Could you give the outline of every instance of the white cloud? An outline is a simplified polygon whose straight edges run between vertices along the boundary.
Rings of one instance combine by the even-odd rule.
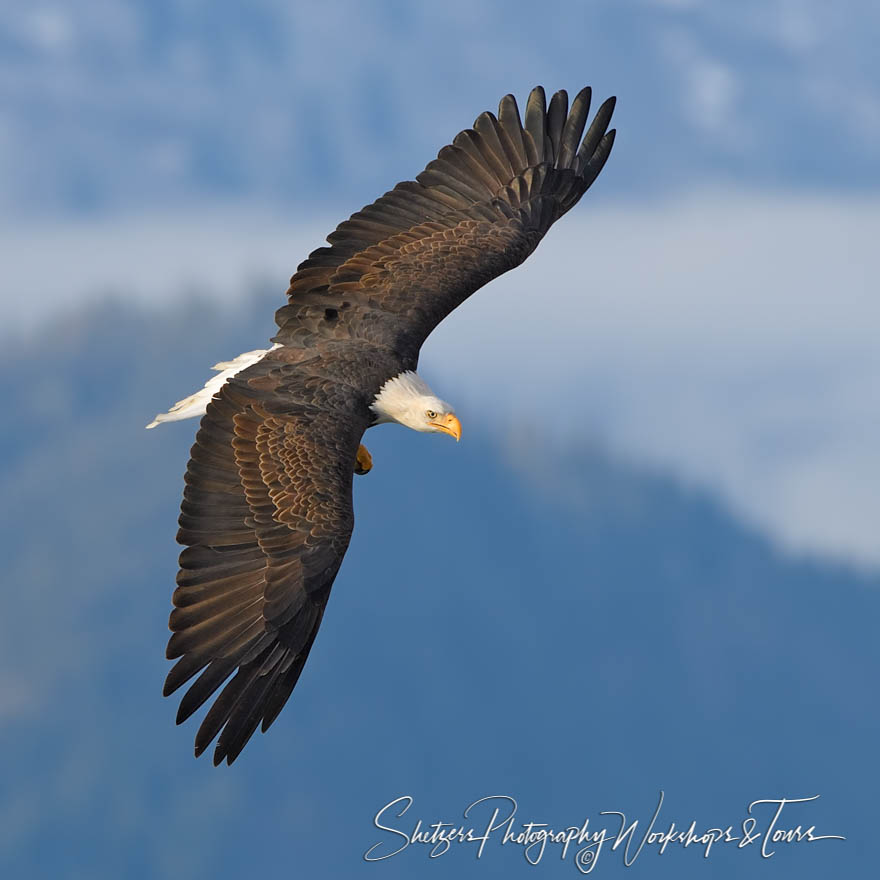
[[[323,237],[336,223],[330,220],[312,227],[294,226],[276,213],[244,205],[211,207],[203,204],[196,210],[181,209],[168,214],[109,217],[73,222],[55,221],[25,225],[0,222],[0,233],[8,249],[5,264],[4,300],[0,303],[5,331],[27,334],[52,315],[108,293],[162,306],[178,302],[182,290],[204,290],[221,305],[237,301],[253,281],[277,277],[280,297],[295,266],[311,250],[323,244]]]
[[[731,139],[730,145],[742,150],[744,145],[741,134],[743,128],[736,116],[736,103],[742,90],[738,76],[730,66],[711,54],[699,44],[694,33],[682,28],[663,31],[659,43],[663,54],[677,72],[680,82],[680,107],[683,114],[696,129],[717,136],[741,135]]]
[[[37,47],[47,52],[59,52],[67,49],[73,44],[75,35],[73,24],[68,15],[60,9],[51,7],[43,7],[31,10],[25,17],[23,21],[23,30],[27,38]]]
[[[507,396],[502,405],[529,409],[554,423],[589,429],[635,457],[670,468],[690,481],[718,490],[737,511],[793,549],[832,553],[867,563],[880,563],[876,526],[880,515],[880,355],[880,299],[875,295],[880,259],[874,244],[880,231],[880,202],[827,198],[740,196],[718,193],[642,209],[592,205],[576,220],[564,221],[526,265],[454,315],[429,343],[428,362],[452,373],[463,391],[482,404],[465,376],[477,370],[490,375]],[[485,334],[485,325],[503,320],[506,333]]]
[[[821,40],[821,17],[825,10],[820,7],[808,6],[798,0],[784,0],[775,9],[770,11],[769,17],[776,20],[776,31],[783,46],[794,52],[808,52],[816,48]]]
[[[454,401],[465,420],[510,426],[530,425],[559,436],[586,430],[635,458],[655,463],[722,494],[737,511],[791,548],[835,554],[875,565],[880,564],[876,527],[880,513],[880,347],[876,343],[880,319],[879,275],[880,199],[747,195],[717,192],[649,205],[621,205],[589,199],[559,224],[522,268],[493,282],[448,319],[425,346],[421,367],[440,394]],[[33,329],[53,311],[73,305],[98,289],[116,289],[158,305],[178,298],[182,284],[207,289],[220,304],[240,297],[249,277],[277,278],[280,299],[291,270],[340,218],[295,227],[270,212],[238,207],[87,225],[0,229],[6,243],[4,324]]]

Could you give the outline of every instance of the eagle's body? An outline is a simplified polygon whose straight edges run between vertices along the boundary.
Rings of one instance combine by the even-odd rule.
[[[612,147],[614,131],[607,132],[614,99],[604,102],[581,143],[591,95],[587,88],[576,96],[569,114],[566,92],[556,92],[548,107],[540,86],[529,97],[523,126],[513,97],[502,98],[497,117],[485,112],[413,181],[403,183],[346,221],[297,269],[288,291],[288,302],[276,314],[279,331],[270,350],[249,353],[217,367],[221,374],[153,423],[204,413],[186,473],[178,541],[183,544],[167,656],[178,660],[165,681],[166,695],[200,673],[182,699],[177,720],[184,721],[226,683],[196,734],[197,756],[220,734],[213,760],[233,762],[260,723],[265,731],[286,702],[306,661],[353,529],[352,474],[369,468],[369,457],[359,443],[367,427],[391,420],[421,431],[441,431],[459,438],[460,426],[451,406],[437,397],[416,373],[420,347],[437,324],[479,287],[525,260],[555,220],[575,204],[598,175]]]

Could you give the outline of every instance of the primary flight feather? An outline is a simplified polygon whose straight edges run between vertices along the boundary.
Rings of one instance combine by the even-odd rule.
[[[578,93],[569,109],[566,91],[555,92],[548,107],[541,86],[529,94],[523,125],[514,97],[502,98],[497,116],[485,111],[412,181],[405,181],[343,223],[298,267],[276,319],[279,329],[271,349],[250,352],[215,367],[220,375],[147,426],[204,413],[187,468],[177,539],[182,545],[166,657],[177,660],[164,683],[167,696],[197,676],[180,701],[177,722],[185,721],[222,687],[195,736],[195,754],[200,755],[219,734],[213,763],[233,762],[260,724],[265,732],[289,698],[310,651],[353,529],[352,474],[368,472],[372,460],[361,442],[365,429],[385,421],[460,438],[461,427],[452,407],[435,395],[416,372],[420,347],[438,323],[482,285],[527,259],[551,225],[577,202],[599,174],[611,150],[615,132],[608,129],[615,98],[603,102],[584,136],[591,96],[589,87]]]

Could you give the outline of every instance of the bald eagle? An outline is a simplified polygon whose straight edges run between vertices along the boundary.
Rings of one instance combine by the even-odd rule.
[[[360,440],[367,428],[387,421],[460,439],[461,426],[453,407],[436,395],[416,372],[420,348],[437,324],[481,286],[526,260],[556,219],[573,207],[597,177],[610,153],[616,133],[608,127],[616,99],[604,101],[582,139],[592,97],[589,87],[579,92],[569,107],[566,91],[557,91],[547,105],[541,86],[529,94],[523,122],[513,95],[502,98],[497,116],[485,111],[412,181],[403,182],[336,228],[296,270],[276,319],[279,330],[268,350],[252,351],[214,367],[220,372],[204,388],[149,424],[203,415],[186,473],[177,540],[182,543],[166,658],[177,660],[164,683],[166,697],[198,675],[181,700],[176,722],[184,722],[223,686],[195,735],[196,757],[218,736],[213,763],[233,763],[257,728],[267,731],[288,699],[306,662],[353,530],[352,475],[369,471],[373,462]]]

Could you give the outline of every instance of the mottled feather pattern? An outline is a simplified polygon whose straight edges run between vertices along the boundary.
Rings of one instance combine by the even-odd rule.
[[[415,180],[402,183],[340,225],[327,239],[331,246],[317,249],[299,266],[288,291],[289,304],[278,310],[276,342],[299,345],[328,329],[320,325],[320,313],[328,307],[340,312],[340,322],[334,333],[365,337],[378,344],[384,343],[414,361],[420,346],[441,319],[488,280],[518,265],[534,249],[551,224],[579,200],[603,166],[613,143],[614,131],[607,131],[615,99],[606,100],[581,142],[590,104],[590,88],[577,94],[568,113],[566,92],[556,92],[547,111],[544,90],[538,87],[529,95],[523,128],[515,99],[509,95],[501,100],[497,117],[487,112],[479,115],[472,128],[461,132]],[[404,289],[393,269],[395,255],[419,255],[406,264],[409,286]],[[472,228],[469,221],[484,222],[476,261],[467,244]],[[413,315],[425,316],[420,324],[412,323]],[[391,317],[403,315],[405,327]],[[507,259],[498,259],[505,247]]]
[[[306,364],[292,365],[268,358],[231,380],[208,407],[188,466],[178,539],[189,546],[182,554],[170,625],[173,631],[167,653],[170,659],[181,658],[167,677],[167,694],[201,672],[182,701],[178,721],[183,721],[213,694],[237,666],[240,670],[216,699],[225,708],[208,714],[197,738],[198,754],[229,724],[239,725],[236,733],[219,739],[214,761],[233,760],[261,721],[268,727],[270,710],[291,690],[312,643],[353,528],[351,495],[352,465],[360,437],[372,417],[365,409],[358,412],[359,391],[326,376],[310,376]],[[299,388],[298,401],[279,402],[279,389],[292,384]],[[270,706],[266,677],[272,675],[274,702]],[[312,365],[329,369],[319,358]],[[271,650],[282,651],[268,663]]]
[[[607,161],[615,134],[607,130],[615,100],[605,101],[584,136],[591,91],[584,88],[569,105],[564,90],[547,100],[540,86],[530,93],[523,122],[513,96],[501,100],[497,116],[486,112],[444,148],[414,181],[405,181],[343,223],[299,266],[288,291],[288,303],[276,312],[278,346],[229,380],[207,406],[187,468],[177,541],[183,544],[167,656],[177,661],[166,679],[165,694],[191,682],[179,705],[178,723],[186,719],[217,694],[195,737],[197,756],[217,737],[214,762],[233,762],[257,728],[268,729],[289,697],[311,649],[353,529],[352,482],[358,443],[374,417],[369,406],[388,379],[416,369],[421,345],[437,324],[479,287],[528,258],[552,224],[579,200]]]

